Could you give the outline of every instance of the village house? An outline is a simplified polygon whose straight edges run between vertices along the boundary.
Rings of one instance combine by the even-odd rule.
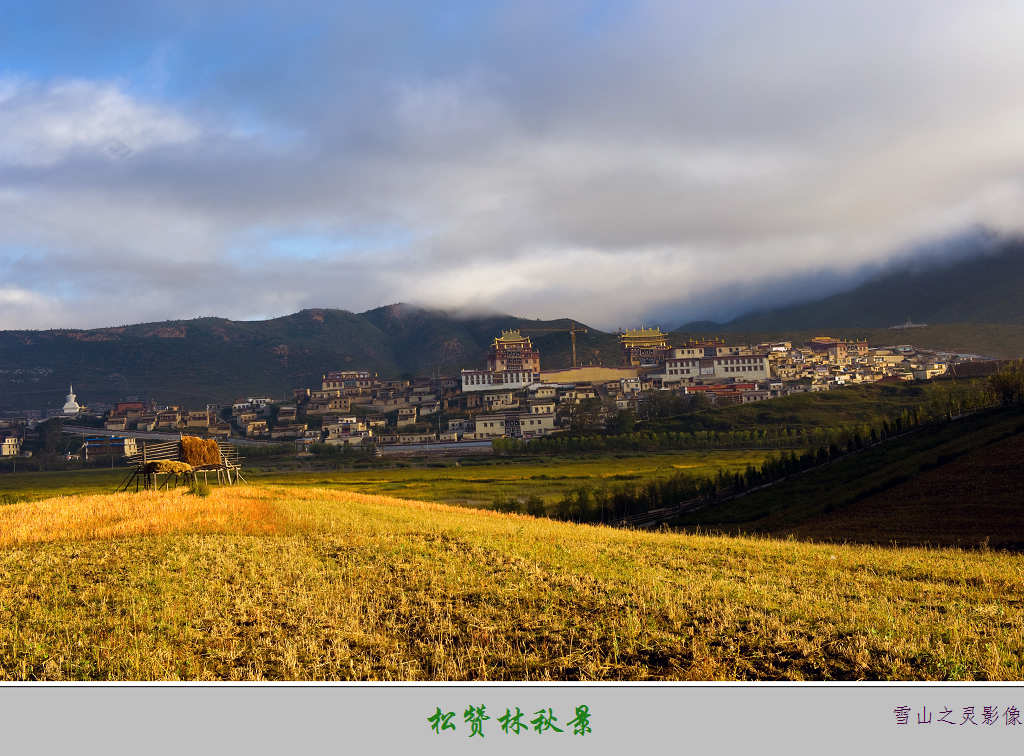
[[[707,380],[719,381],[726,379],[745,381],[768,379],[771,374],[767,356],[759,354],[744,354],[707,357],[673,356],[666,360],[661,380],[663,384],[678,383],[691,383]],[[686,350],[672,350],[678,353]]]
[[[168,409],[157,412],[155,427],[158,430],[174,431],[179,429],[182,415],[179,409],[175,408],[173,409]]]
[[[379,398],[371,400],[367,406],[378,412],[387,412],[395,409],[407,407],[409,404],[404,396],[398,396],[391,398]]]
[[[222,438],[229,438],[231,435],[231,426],[227,423],[219,421],[215,421],[210,424],[207,429],[207,435],[211,437]]]
[[[242,425],[244,434],[247,437],[258,437],[268,435],[268,422],[264,419],[259,419],[246,422]]]
[[[557,385],[534,385],[529,388],[529,393],[532,398],[537,399],[555,399],[557,396]]]
[[[340,418],[337,422],[324,426],[325,438],[325,443],[332,445],[360,445],[373,436],[373,432],[366,423],[353,416]]]
[[[489,392],[483,395],[483,405],[486,411],[497,411],[511,409],[515,408],[519,406],[519,401],[514,391],[502,391],[500,392]]]
[[[137,440],[133,438],[97,437],[95,438],[87,438],[82,448],[82,456],[85,460],[100,458],[121,458],[133,456],[139,452]]]
[[[441,411],[441,406],[439,402],[436,401],[419,405],[419,413],[420,417],[433,415]]]
[[[11,435],[0,436],[0,456],[5,457],[11,457],[18,456],[20,453],[22,442],[19,437]]]
[[[403,444],[426,443],[435,442],[437,439],[435,434],[431,433],[409,433],[405,434],[399,434],[398,437],[397,443]]]
[[[248,423],[254,422],[263,418],[263,413],[251,410],[247,410],[239,414],[234,417],[235,420],[241,427]]]
[[[135,424],[135,429],[139,431],[150,432],[156,428],[157,418],[156,413],[149,413],[139,417]]]
[[[307,404],[305,410],[307,415],[324,415],[333,412],[349,412],[351,409],[351,399],[348,397],[342,397],[339,391],[337,394],[328,398],[311,398]]]
[[[555,412],[510,411],[478,416],[475,421],[472,437],[482,439],[506,437],[510,438],[529,438],[547,435],[555,430]],[[554,405],[547,405],[552,410]]]
[[[333,389],[340,390],[344,389],[347,383],[350,388],[369,388],[372,383],[371,377],[368,371],[358,370],[344,370],[340,371],[331,371],[322,375],[322,381],[321,386],[323,390]]]
[[[270,432],[271,439],[281,439],[285,440],[298,438],[302,437],[307,429],[307,424],[291,424],[283,425],[277,424]]]
[[[477,416],[475,422],[474,437],[481,439],[508,437],[520,437],[520,427],[519,422],[522,414],[516,412]]]
[[[276,416],[276,422],[282,424],[290,424],[294,423],[297,417],[297,407],[290,405],[285,405],[278,408]]]
[[[475,420],[468,418],[459,418],[457,419],[452,419],[448,421],[448,432],[460,435],[474,432],[475,426]]]
[[[555,414],[556,404],[554,400],[547,399],[549,400],[533,400],[529,402],[528,410],[531,415],[542,415],[549,414],[553,416]]]
[[[591,399],[595,399],[597,396],[596,390],[591,386],[579,385],[571,389],[565,390],[560,397],[559,404],[577,404],[585,400]]]
[[[107,418],[104,422],[104,426],[106,430],[115,431],[124,431],[128,429],[129,422],[127,417],[122,415],[120,416],[114,416]]]
[[[417,422],[418,414],[418,407],[404,407],[398,409],[397,413],[396,426],[400,428],[406,426],[414,424]]]

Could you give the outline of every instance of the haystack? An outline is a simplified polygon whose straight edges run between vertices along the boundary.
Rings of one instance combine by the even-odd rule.
[[[192,436],[181,436],[181,456],[184,461],[193,467],[213,466],[221,464],[221,452],[215,439],[204,439]]]
[[[157,460],[149,462],[145,465],[144,472],[149,474],[156,473],[168,473],[179,474],[191,472],[193,467],[188,463],[171,460]]]

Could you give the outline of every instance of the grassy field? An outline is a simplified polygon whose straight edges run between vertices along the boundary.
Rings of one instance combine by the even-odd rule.
[[[456,467],[452,465],[395,469],[372,469],[348,471],[301,473],[251,472],[247,477],[254,482],[294,486],[321,486],[414,499],[487,507],[498,497],[536,495],[549,502],[556,500],[569,491],[584,485],[598,487],[665,478],[681,471],[697,476],[712,477],[720,470],[731,472],[742,471],[749,464],[761,464],[772,452],[763,450],[698,450],[660,454],[582,455],[571,459],[561,458],[527,461],[498,461]]]
[[[253,482],[298,486],[332,487],[416,499],[487,507],[498,497],[536,495],[548,501],[558,500],[566,491],[582,485],[602,486],[665,477],[681,471],[712,478],[720,468],[731,472],[744,469],[748,463],[759,465],[770,453],[763,450],[712,451],[702,450],[659,454],[589,455],[573,459],[557,458],[516,461],[496,460],[479,460],[457,466],[449,461],[399,468],[377,467],[334,471],[278,472],[259,465],[246,465],[246,477]],[[0,494],[25,499],[36,499],[59,495],[112,492],[128,472],[124,470],[101,470],[0,474]]]
[[[59,498],[0,507],[0,677],[12,679],[213,679],[590,680],[707,679],[1021,679],[1024,669],[1024,557],[1001,553],[815,545],[798,542],[624,531],[324,489],[242,486],[198,498],[182,491]]]
[[[128,468],[100,469],[66,470],[61,471],[0,473],[0,501],[4,501],[4,496],[23,500],[36,499],[60,495],[99,493],[111,493],[128,473]]]

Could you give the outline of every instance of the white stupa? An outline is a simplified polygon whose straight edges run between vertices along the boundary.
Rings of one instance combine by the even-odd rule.
[[[81,408],[80,407],[76,400],[76,395],[73,391],[73,386],[69,385],[69,392],[62,410],[62,414],[65,416],[75,416],[79,414]]]

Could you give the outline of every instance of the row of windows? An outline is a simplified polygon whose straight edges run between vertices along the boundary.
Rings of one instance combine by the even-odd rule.
[[[757,366],[741,366],[739,367],[726,367],[722,369],[724,373],[758,372],[763,369]]]
[[[463,379],[466,384],[475,385],[480,385],[484,384],[491,385],[495,383],[494,377],[495,373],[480,373],[476,374],[463,375]],[[503,382],[514,383],[524,383],[533,380],[533,374],[525,372],[507,372],[502,375],[506,380]],[[503,383],[499,379],[498,384]]]

